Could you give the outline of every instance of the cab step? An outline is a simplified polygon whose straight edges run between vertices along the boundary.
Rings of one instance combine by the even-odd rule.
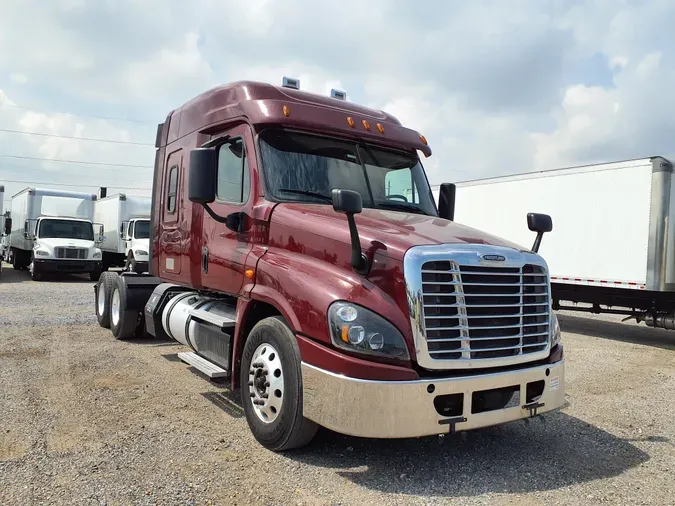
[[[223,330],[234,327],[236,322],[234,318],[235,316],[233,313],[232,317],[220,315],[218,314],[200,309],[192,309],[187,312],[192,318],[199,321],[217,326]]]
[[[213,363],[207,360],[193,352],[182,352],[178,354],[178,358],[182,361],[193,367],[212,379],[224,378],[228,376],[228,371]]]

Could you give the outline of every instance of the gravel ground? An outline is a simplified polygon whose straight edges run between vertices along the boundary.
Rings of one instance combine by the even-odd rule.
[[[567,355],[567,391],[569,404],[563,411],[535,419],[443,438],[395,441],[360,440],[322,431],[313,446],[293,454],[277,455],[262,449],[251,436],[235,397],[226,389],[205,380],[177,359],[181,345],[157,340],[115,341],[110,332],[96,325],[93,303],[93,282],[78,277],[37,283],[5,266],[0,285],[0,505],[55,504],[223,504],[305,504],[309,505],[420,504],[675,504],[675,333],[620,322],[615,318],[560,315]]]

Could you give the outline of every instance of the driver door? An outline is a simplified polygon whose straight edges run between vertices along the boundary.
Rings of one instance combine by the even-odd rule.
[[[238,294],[243,284],[245,260],[252,247],[250,239],[252,228],[251,210],[254,202],[251,189],[251,174],[252,166],[255,162],[253,138],[249,125],[240,125],[230,130],[219,133],[215,136],[229,135],[227,141],[216,147],[218,153],[217,184],[216,199],[210,206],[216,215],[223,217],[233,214],[238,214],[242,223],[238,230],[231,230],[225,224],[215,221],[207,212],[203,212],[201,248],[201,285],[205,288],[233,295]]]

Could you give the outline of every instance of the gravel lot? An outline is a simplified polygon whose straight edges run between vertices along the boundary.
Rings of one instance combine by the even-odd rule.
[[[93,282],[77,277],[37,283],[5,264],[0,289],[0,505],[55,504],[310,504],[528,504],[675,504],[675,332],[660,331],[606,317],[583,318],[562,313],[561,322],[566,349],[568,406],[561,412],[528,421],[442,438],[396,441],[359,440],[322,431],[313,446],[296,453],[278,456],[261,448],[251,436],[235,397],[226,389],[209,382],[176,359],[181,345],[157,340],[115,341],[110,332],[97,326],[93,304]]]

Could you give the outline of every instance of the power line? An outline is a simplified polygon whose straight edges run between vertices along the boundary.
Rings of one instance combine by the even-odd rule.
[[[42,182],[19,180],[3,180],[3,182],[10,183],[19,183],[35,185],[48,185],[55,186],[78,187],[85,187],[98,188],[102,185],[71,184],[50,182]],[[153,188],[144,188],[132,187],[118,186],[109,186],[109,188],[118,189],[132,190],[147,191],[151,191]]]
[[[40,111],[34,108],[25,107],[13,104],[6,104],[2,103],[0,107],[13,108],[35,112],[47,115],[65,115],[89,118],[96,119],[100,119],[112,121],[120,121],[133,123],[157,125],[158,122],[143,120],[126,118],[91,115],[69,112],[60,112],[56,111],[50,112]]]
[[[140,165],[128,164],[122,164],[98,162],[91,162],[71,160],[56,159],[48,158],[25,156],[0,154],[0,157],[6,158],[31,160],[55,162],[56,163],[67,163],[88,165],[103,166],[121,167],[136,168],[142,168],[153,169],[153,166]]]
[[[57,173],[60,175],[66,175],[78,177],[94,177],[114,181],[119,181],[120,177],[126,177],[124,176],[110,177],[110,173],[108,176],[100,176],[97,172],[86,174],[88,173],[81,173],[67,172],[62,170],[54,171],[49,169],[33,167],[23,167],[3,165],[0,169],[6,169],[12,172],[32,171]],[[109,168],[102,168],[104,167],[96,169],[102,171],[115,172],[117,169]]]
[[[133,145],[142,146],[155,146],[151,143],[143,143],[137,142],[106,139],[79,137],[45,133],[31,132],[0,128],[0,132],[10,133],[15,134],[28,135],[48,137],[86,141],[108,143]]]

